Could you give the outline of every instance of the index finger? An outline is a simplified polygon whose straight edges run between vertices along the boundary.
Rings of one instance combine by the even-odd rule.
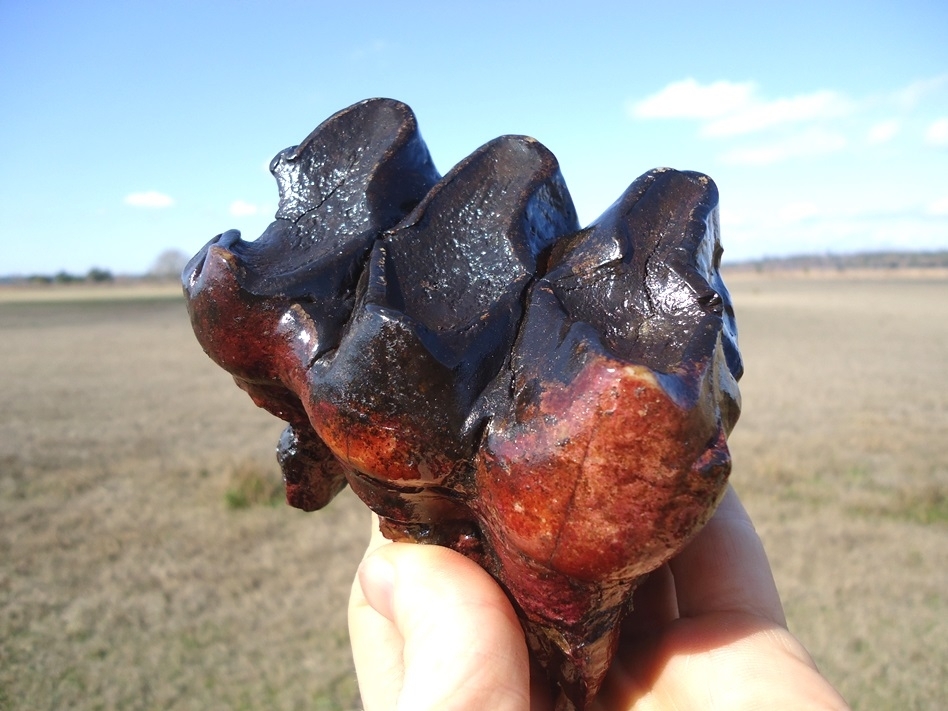
[[[786,628],[785,615],[763,544],[736,493],[730,485],[713,517],[680,554],[668,563],[674,577],[680,617],[692,617],[714,612],[740,612],[758,615]]]

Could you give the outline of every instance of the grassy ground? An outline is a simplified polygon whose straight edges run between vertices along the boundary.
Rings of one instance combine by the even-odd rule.
[[[192,336],[180,297],[158,293],[135,297],[0,301],[0,480],[0,709],[359,709],[344,620],[348,588],[368,533],[368,516],[361,504],[346,492],[325,511],[306,515],[278,503],[278,471],[271,452],[283,425],[255,407],[202,352]],[[948,322],[940,308],[948,299],[948,280],[820,278],[735,274],[729,282],[736,300],[747,373],[742,384],[745,411],[732,439],[735,483],[767,543],[792,627],[856,709],[932,709],[948,696],[948,368]]]
[[[742,276],[732,280],[748,373],[742,383],[745,411],[731,442],[735,460],[734,480],[765,539],[792,628],[808,646],[823,669],[857,709],[936,709],[948,698],[948,352],[948,322],[941,309],[948,292],[948,280],[799,278],[763,280]]]

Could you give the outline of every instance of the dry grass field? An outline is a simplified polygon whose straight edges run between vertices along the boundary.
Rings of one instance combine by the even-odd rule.
[[[254,406],[201,351],[190,331],[182,300],[171,292],[83,294],[83,299],[0,296],[0,667],[0,710],[359,709],[344,618],[348,588],[368,533],[368,514],[348,492],[321,513],[305,514],[279,504],[278,469],[271,454],[282,424]],[[764,537],[793,629],[856,709],[937,709],[948,699],[948,317],[948,278],[902,277],[897,271],[883,279],[733,273],[728,280],[736,302],[747,371],[743,384],[744,414],[733,436],[734,481]]]

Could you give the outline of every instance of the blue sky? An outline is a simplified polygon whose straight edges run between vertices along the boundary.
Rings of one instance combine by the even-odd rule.
[[[266,167],[274,153],[301,140],[330,114],[366,97],[387,96],[410,104],[441,173],[495,135],[532,134],[555,153],[584,224],[598,217],[638,175],[658,165],[706,172],[719,184],[725,259],[818,252],[948,248],[948,4],[942,0],[877,2],[728,3],[690,2],[354,2],[348,3],[293,0],[202,2],[0,0],[0,274],[84,273],[94,266],[120,273],[143,273],[166,248],[193,253],[218,232],[237,227],[248,240],[262,233],[276,207],[278,191]]]

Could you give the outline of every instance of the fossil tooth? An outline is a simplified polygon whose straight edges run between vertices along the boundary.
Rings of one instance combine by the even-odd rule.
[[[505,588],[520,616],[532,652],[559,689],[558,709],[586,708],[594,698],[614,654],[619,625],[641,578],[676,554],[713,513],[731,471],[726,439],[739,416],[742,366],[731,299],[721,279],[716,186],[706,175],[663,168],[643,174],[597,222],[581,230],[554,155],[532,138],[508,135],[487,143],[441,178],[432,163],[408,106],[376,98],[337,112],[298,146],[278,154],[271,166],[281,193],[275,221],[257,241],[245,242],[233,231],[215,238],[189,264],[182,277],[194,330],[202,346],[259,405],[289,423],[277,447],[290,504],[310,511],[322,507],[347,483],[381,518],[383,532],[392,539],[447,545],[479,562]]]

